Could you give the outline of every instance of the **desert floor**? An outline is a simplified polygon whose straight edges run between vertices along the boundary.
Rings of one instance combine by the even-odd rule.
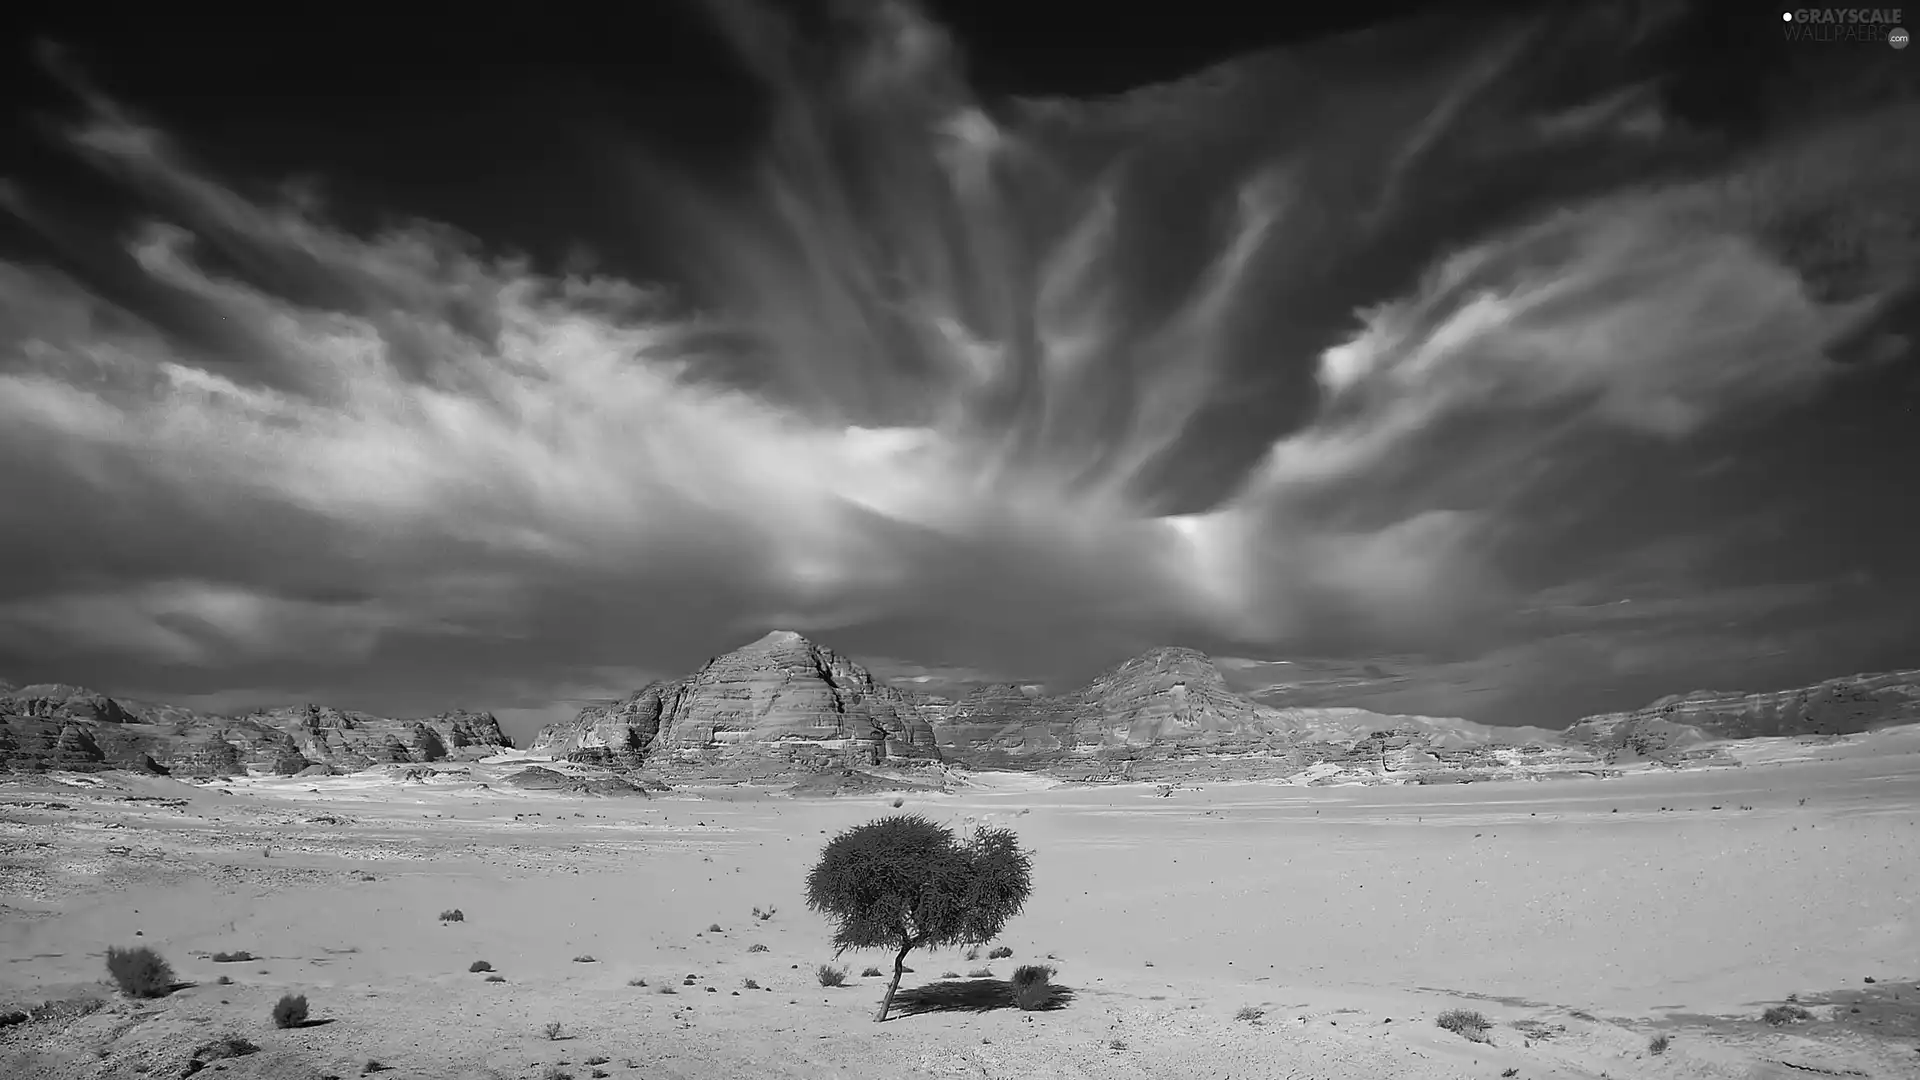
[[[903,989],[934,987],[884,1025],[871,1022],[885,980],[858,975],[888,957],[849,954],[846,988],[817,985],[830,927],[801,902],[802,877],[831,832],[894,810],[892,796],[805,800],[749,789],[692,790],[646,799],[557,797],[452,780],[413,784],[375,776],[189,784],[166,780],[67,777],[0,778],[0,1012],[95,995],[108,1005],[85,1015],[57,1007],[0,1030],[0,1078],[182,1076],[195,1046],[231,1032],[264,1050],[208,1066],[223,1076],[352,1076],[378,1061],[392,1077],[901,1078],[1909,1077],[1920,1069],[1920,731],[1905,729],[1830,744],[1771,739],[1742,745],[1743,768],[1593,780],[1416,787],[1293,787],[1269,783],[1068,787],[985,773],[960,795],[905,794],[905,807],[947,822],[1009,824],[1036,853],[1035,898],[1002,938],[1013,958],[970,962],[952,951],[913,954]],[[190,985],[157,1002],[131,1003],[102,981],[108,944],[155,946]],[[966,978],[981,966],[1003,979],[1019,962],[1048,962],[1071,995],[1046,1012],[993,1008],[992,984]],[[1461,1006],[1487,1015],[1490,1042],[1471,1041],[1434,1025],[1437,1013]],[[307,994],[317,1023],[278,1031],[268,1009],[287,990]],[[1792,994],[1813,1018],[1771,1028],[1758,1015]],[[212,963],[214,950],[253,952],[255,962]],[[486,959],[505,981],[467,971]]]

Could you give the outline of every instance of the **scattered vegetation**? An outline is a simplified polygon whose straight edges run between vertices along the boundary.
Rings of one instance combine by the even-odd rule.
[[[752,914],[755,919],[759,921],[768,921],[773,917],[777,909],[773,907],[769,907],[763,911],[762,909],[757,906],[752,909]]]
[[[494,970],[490,962],[483,960],[475,960],[470,965],[468,971],[472,973],[488,972]]]
[[[1009,947],[1001,946],[993,948],[987,955],[989,960],[1008,958],[1013,955],[1013,950]]]
[[[808,907],[835,919],[835,949],[891,947],[896,950],[895,969],[875,1018],[884,1021],[896,993],[909,951],[984,942],[998,936],[1006,922],[1022,910],[1031,892],[1031,854],[1020,849],[1014,832],[1003,828],[978,827],[972,837],[962,842],[949,829],[916,813],[886,817],[846,830],[829,841],[805,883]]]
[[[769,951],[769,947],[763,944],[756,943],[750,946],[748,950],[751,953],[763,953]]]
[[[439,916],[439,921],[444,922],[462,922],[465,920],[464,913],[459,909],[449,909],[441,912]]]
[[[109,947],[106,954],[106,963],[111,976],[121,991],[130,997],[141,998],[159,998],[172,991],[177,979],[169,964],[151,948],[142,946],[130,948]]]
[[[505,976],[498,974],[489,974],[484,981],[491,983],[502,983],[506,981]]]
[[[251,953],[245,950],[233,952],[216,952],[211,955],[211,961],[217,963],[226,963],[251,961],[257,958]]]
[[[1053,999],[1053,991],[1050,980],[1055,971],[1052,967],[1043,965],[1023,965],[1016,969],[1010,981],[1016,1006],[1025,1012],[1041,1008]]]
[[[1665,1033],[1652,1036],[1647,1047],[1650,1053],[1657,1056],[1663,1054],[1670,1046],[1670,1037]]]
[[[1491,1042],[1486,1033],[1492,1025],[1482,1014],[1476,1011],[1461,1009],[1452,1009],[1440,1014],[1435,1021],[1437,1026],[1475,1042]]]
[[[573,962],[578,963],[597,963],[596,958],[589,954],[583,954],[573,958]]]
[[[1772,1026],[1780,1026],[1793,1022],[1808,1020],[1812,1018],[1812,1013],[1797,1004],[1786,1004],[1769,1008],[1762,1015],[1763,1021]]]
[[[840,987],[845,985],[847,974],[846,969],[823,963],[817,968],[816,973],[819,984],[824,987]]]
[[[760,986],[754,978],[747,978],[743,980],[743,987],[748,990],[759,990]]]
[[[308,999],[303,995],[285,994],[278,1000],[270,1013],[276,1027],[284,1029],[296,1027],[306,1022],[309,1014]]]
[[[1261,1020],[1265,1015],[1265,1010],[1251,1006],[1246,1006],[1239,1009],[1234,1018],[1239,1021],[1256,1022]]]
[[[546,1038],[551,1041],[557,1041],[562,1037],[564,1029],[562,1023],[556,1020],[547,1023],[542,1030]]]
[[[882,970],[876,966],[867,966],[861,973],[862,978],[880,977],[883,973]]]

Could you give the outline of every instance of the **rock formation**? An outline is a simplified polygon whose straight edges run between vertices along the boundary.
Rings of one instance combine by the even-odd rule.
[[[456,712],[413,720],[397,720],[315,706],[284,708],[230,718],[175,706],[117,699],[83,688],[50,683],[17,687],[0,682],[0,768],[18,770],[122,768],[187,777],[240,775],[252,772],[289,776],[318,765],[333,771],[353,771],[373,764],[481,757],[512,746],[490,714]]]
[[[1570,742],[1604,750],[1653,757],[1681,752],[1713,740],[1777,736],[1852,734],[1900,724],[1920,722],[1920,668],[1885,673],[1861,674],[1827,680],[1812,686],[1762,693],[1700,691],[1663,698],[1641,709],[1591,716],[1571,724],[1565,734]]]
[[[550,726],[537,736],[533,747],[576,762],[634,767],[640,764],[745,777],[889,762],[938,761],[941,756],[932,730],[918,702],[851,661],[792,632],[778,631],[715,659],[684,679],[650,684],[614,703],[587,707],[570,723]]]

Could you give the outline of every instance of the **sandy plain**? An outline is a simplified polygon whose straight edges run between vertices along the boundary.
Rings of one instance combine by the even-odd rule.
[[[894,810],[892,795],[807,799],[751,788],[686,789],[644,800],[519,792],[497,784],[511,757],[410,782],[398,771],[325,779],[252,779],[215,783],[75,775],[0,778],[0,1011],[33,1017],[0,1030],[0,1078],[186,1076],[196,1046],[235,1033],[263,1050],[205,1066],[223,1077],[389,1076],[393,1077],[896,1078],[1527,1078],[1920,1076],[1920,728],[1838,740],[1758,740],[1737,745],[1743,767],[1590,780],[1411,787],[1305,787],[1271,783],[1063,786],[1015,774],[972,774],[954,794],[903,793],[904,807],[953,824],[1007,824],[1036,852],[1035,897],[1001,939],[1012,959],[968,961],[953,951],[913,954],[907,1007],[883,1025],[871,1019],[885,980],[858,975],[886,957],[848,954],[849,986],[821,988],[813,971],[832,957],[826,920],[804,909],[801,879],[831,832]],[[122,999],[104,979],[105,947],[150,944],[191,984],[151,1003]],[[1021,962],[1049,963],[1068,992],[1053,1010],[1002,1008],[982,966],[1002,980]],[[307,994],[316,1023],[279,1031],[267,1012],[283,991]],[[1434,1024],[1448,1008],[1478,1009],[1494,1026],[1474,1043]],[[1812,1018],[1776,1027],[1758,1018],[1793,995]],[[95,1012],[39,1006],[92,996],[107,1002]],[[241,949],[260,960],[214,964],[211,953]],[[467,970],[486,959],[504,982]]]

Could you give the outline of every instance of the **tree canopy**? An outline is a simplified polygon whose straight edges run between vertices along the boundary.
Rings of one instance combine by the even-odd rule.
[[[1031,855],[1020,849],[1012,830],[978,827],[970,838],[961,841],[947,828],[915,813],[891,816],[848,829],[828,842],[806,882],[807,906],[836,920],[833,942],[838,952],[862,948],[890,948],[896,951],[895,972],[877,1018],[884,1019],[902,974],[906,954],[913,949],[985,943],[1000,933],[1005,924],[1022,910],[1031,892]]]

